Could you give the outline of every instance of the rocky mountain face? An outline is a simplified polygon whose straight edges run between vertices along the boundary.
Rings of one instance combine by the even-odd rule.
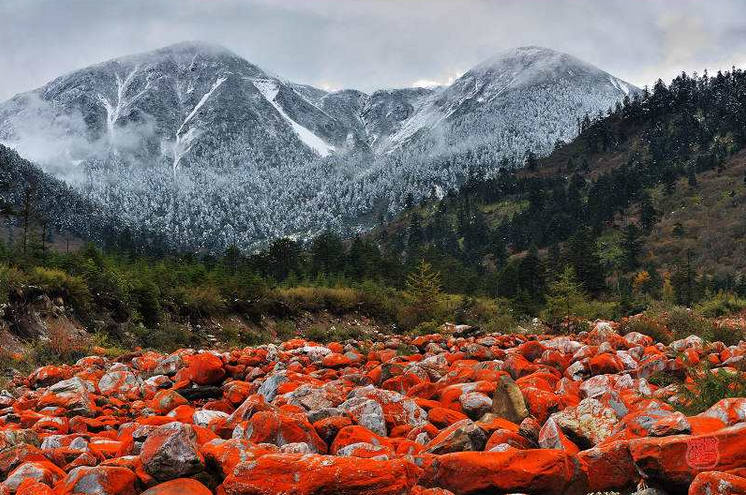
[[[44,170],[69,183],[128,225],[163,233],[170,247],[180,249],[220,249],[232,243],[247,249],[282,235],[306,237],[325,229],[348,231],[364,228],[432,192],[456,189],[470,172],[492,173],[504,158],[518,163],[528,149],[540,155],[551,150],[556,141],[574,137],[580,117],[605,110],[636,90],[633,86],[570,56],[547,49],[530,47],[505,52],[469,71],[450,86],[432,89],[415,88],[383,90],[368,94],[354,90],[331,92],[284,80],[252,64],[224,48],[203,43],[184,43],[143,54],[123,57],[67,74],[40,88],[0,104],[0,140],[41,165]]]

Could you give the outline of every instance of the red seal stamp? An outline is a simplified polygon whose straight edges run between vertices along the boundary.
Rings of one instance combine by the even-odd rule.
[[[687,441],[687,445],[686,460],[689,467],[700,470],[709,469],[716,467],[719,461],[719,440],[715,437],[693,437]]]

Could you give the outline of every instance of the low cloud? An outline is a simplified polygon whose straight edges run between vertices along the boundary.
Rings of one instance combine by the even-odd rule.
[[[373,89],[411,86],[413,81],[448,82],[448,78],[507,48],[532,44],[558,49],[575,55],[637,85],[650,84],[659,77],[669,79],[681,71],[715,70],[746,62],[746,22],[742,0],[654,0],[634,2],[627,0],[462,0],[360,0],[356,1],[320,0],[131,0],[124,2],[36,0],[4,0],[0,6],[0,100],[41,85],[60,74],[123,54],[148,50],[192,38],[223,44],[261,67],[295,81],[331,88]]]

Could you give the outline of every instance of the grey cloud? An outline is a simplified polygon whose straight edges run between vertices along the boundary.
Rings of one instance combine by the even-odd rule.
[[[382,87],[400,87],[424,80],[444,82],[493,54],[515,46],[537,44],[569,52],[637,85],[650,84],[659,77],[669,79],[681,71],[713,70],[746,63],[746,23],[743,0],[531,0],[246,0],[0,0],[0,100],[40,85],[65,72],[120,55],[157,48],[178,41],[197,39],[220,43],[266,69],[293,80],[333,88],[351,87],[366,90]]]

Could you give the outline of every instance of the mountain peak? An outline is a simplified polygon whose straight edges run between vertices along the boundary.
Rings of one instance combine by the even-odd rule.
[[[219,44],[202,40],[188,40],[173,44],[154,50],[153,53],[176,52],[199,53],[217,55],[234,55],[236,54],[224,46]]]

